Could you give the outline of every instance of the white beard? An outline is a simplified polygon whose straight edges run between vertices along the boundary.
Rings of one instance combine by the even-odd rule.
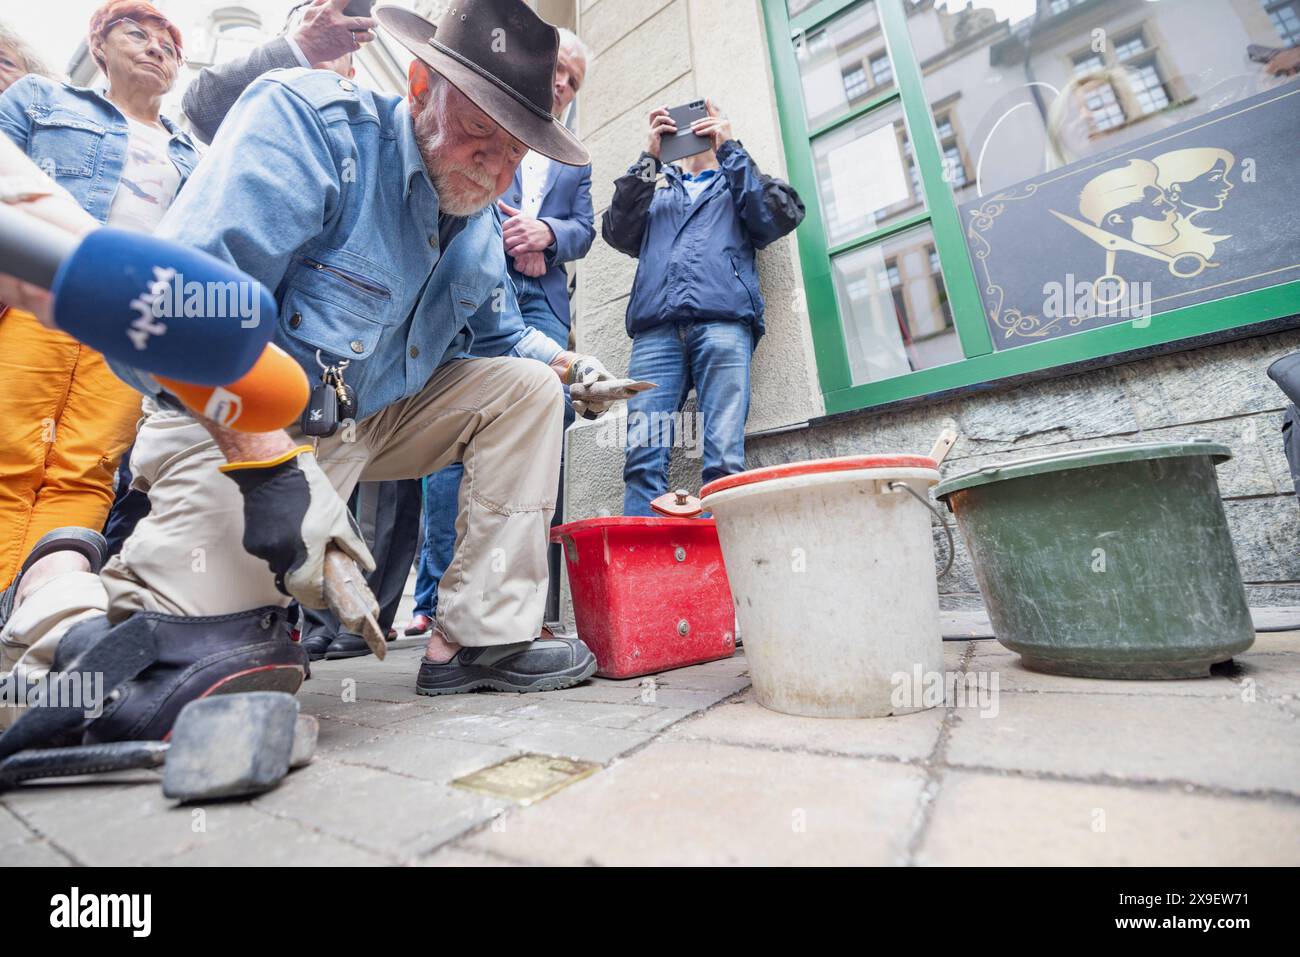
[[[414,121],[414,130],[417,143],[439,200],[440,211],[448,215],[460,217],[470,216],[488,207],[494,200],[494,184],[489,176],[481,170],[441,159],[439,153],[445,141],[441,124],[435,122],[435,114],[444,107],[441,101],[431,102]],[[458,178],[452,178],[455,172],[477,184],[478,189]]]

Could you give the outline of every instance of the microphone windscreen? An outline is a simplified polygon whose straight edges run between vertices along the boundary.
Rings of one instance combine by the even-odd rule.
[[[160,383],[189,409],[227,428],[241,432],[269,432],[288,427],[299,420],[310,398],[310,387],[307,375],[295,359],[271,342],[250,371],[236,382],[223,386],[205,386],[175,381],[164,377],[156,377]]]
[[[113,360],[146,372],[205,385],[230,384],[250,372],[276,328],[276,305],[270,293],[252,277],[204,252],[142,234],[106,227],[87,234],[74,253],[61,264],[51,289],[54,296],[54,321],[59,328]]]

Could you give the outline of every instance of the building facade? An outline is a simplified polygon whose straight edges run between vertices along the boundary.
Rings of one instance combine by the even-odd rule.
[[[1252,603],[1300,605],[1300,515],[1279,432],[1286,400],[1264,374],[1269,362],[1300,347],[1300,205],[1291,186],[1299,163],[1300,82],[1271,79],[1257,60],[1263,50],[1300,44],[1300,0],[532,0],[542,17],[578,31],[594,54],[572,124],[592,151],[596,215],[608,206],[615,181],[644,149],[649,111],[708,95],[720,104],[760,167],[795,184],[809,208],[803,226],[759,255],[768,330],[754,355],[748,465],[874,452],[924,452],[945,426],[962,436],[944,469],[946,475],[996,462],[1106,444],[1205,437],[1230,445],[1235,458],[1220,468],[1221,489]],[[623,321],[637,263],[599,240],[577,269],[573,327],[577,347],[625,370],[632,346]],[[290,4],[280,0],[160,4],[185,32],[190,74],[279,33]],[[624,428],[613,418],[575,426],[567,436],[565,517],[572,520],[621,512]],[[410,56],[382,35],[357,61],[361,83],[400,91]],[[939,584],[946,605],[975,606],[980,594],[961,543],[953,573]],[[688,428],[673,456],[673,484],[699,489],[699,451]],[[68,71],[75,82],[91,82],[95,70],[82,50]],[[434,19],[448,2],[420,0],[410,5]],[[166,109],[178,118],[183,75]]]
[[[613,182],[643,149],[649,110],[708,95],[720,103],[758,164],[798,187],[810,211],[798,233],[759,254],[768,330],[755,355],[748,466],[872,452],[924,452],[945,426],[962,435],[944,470],[947,475],[1001,461],[1115,443],[1207,437],[1231,446],[1235,458],[1220,468],[1221,489],[1252,604],[1300,604],[1300,517],[1279,431],[1287,402],[1264,373],[1272,360],[1300,348],[1300,208],[1293,196],[1300,83],[1271,78],[1250,52],[1300,43],[1300,1],[1253,0],[579,0],[578,31],[595,51],[578,128],[593,154],[596,211],[608,206]],[[623,368],[631,351],[623,319],[636,264],[599,241],[578,269],[575,326],[578,347]],[[568,435],[566,519],[620,513],[622,453],[616,424],[580,423]],[[960,543],[954,572],[939,584],[946,606],[976,606],[980,598],[969,559]],[[699,489],[699,450],[678,448],[673,455],[673,483]]]

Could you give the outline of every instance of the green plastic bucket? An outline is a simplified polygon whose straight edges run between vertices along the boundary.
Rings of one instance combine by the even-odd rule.
[[[1056,674],[1098,678],[1163,679],[1207,676],[1211,666],[1248,649],[1254,641],[1254,630],[1217,483],[1216,465],[1232,458],[1229,448],[1203,440],[1170,444],[1136,444],[1060,454],[988,467],[943,481],[934,492],[955,515],[971,555],[996,637],[1031,669]]]

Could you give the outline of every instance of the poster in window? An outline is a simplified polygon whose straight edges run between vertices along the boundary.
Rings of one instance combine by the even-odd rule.
[[[1300,190],[1297,185],[1300,132],[1300,86],[1300,81],[1241,101],[962,205],[959,212],[996,351],[1119,323],[1148,324],[1151,316],[1300,279]]]

